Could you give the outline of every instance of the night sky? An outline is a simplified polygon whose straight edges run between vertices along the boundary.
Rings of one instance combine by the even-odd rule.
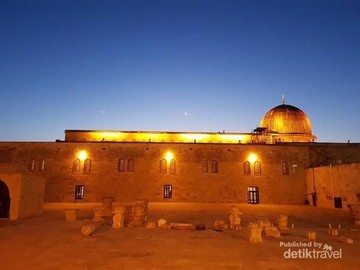
[[[41,1],[1,0],[0,5],[0,88],[1,94],[0,141],[53,141],[64,138],[64,129],[93,129],[159,131],[248,132],[257,127],[263,115],[272,108],[281,104],[281,96],[285,95],[286,103],[302,109],[311,119],[314,134],[320,142],[360,142],[360,0],[319,1],[315,0],[262,1],[220,0],[151,0],[87,1],[47,0]]]

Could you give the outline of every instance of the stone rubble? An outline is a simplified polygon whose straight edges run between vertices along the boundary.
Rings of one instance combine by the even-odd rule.
[[[259,227],[257,223],[249,223],[247,227],[247,240],[250,242],[255,243],[262,242],[262,229],[263,228]]]
[[[316,240],[316,232],[312,231],[309,231],[307,234],[307,238],[310,240]]]
[[[140,225],[147,221],[147,217],[148,201],[146,200],[139,200],[125,206],[125,225],[128,227],[135,227]]]
[[[280,214],[279,216],[278,214],[277,221],[278,229],[281,230],[289,230],[288,225],[288,216],[284,214]]]
[[[240,211],[236,206],[232,206],[230,211],[229,218],[230,224],[229,228],[233,230],[237,231],[241,230],[241,218],[240,216],[244,213],[240,212]]]
[[[339,234],[339,230],[336,228],[330,228],[332,229],[328,229],[328,234],[331,236],[338,236]]]
[[[349,238],[344,236],[340,236],[338,239],[339,241],[347,244],[353,244],[353,242],[354,242],[352,238]]]
[[[123,205],[118,205],[114,208],[113,215],[113,221],[112,228],[117,229],[119,229],[124,228],[124,224],[125,216],[124,217],[125,211],[125,206]]]

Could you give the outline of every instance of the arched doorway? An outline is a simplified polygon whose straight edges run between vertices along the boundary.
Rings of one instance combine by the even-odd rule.
[[[0,180],[0,218],[9,218],[10,200],[9,190],[7,186],[4,182]]]

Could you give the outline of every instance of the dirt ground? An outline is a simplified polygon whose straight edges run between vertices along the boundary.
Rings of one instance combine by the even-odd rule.
[[[113,229],[109,226],[103,226],[90,237],[81,236],[80,230],[83,225],[88,223],[92,212],[85,208],[79,210],[79,220],[70,222],[64,220],[64,209],[70,205],[46,206],[43,216],[19,221],[0,220],[0,269],[69,269],[74,270],[99,269],[293,269],[359,269],[360,257],[360,227],[354,227],[347,211],[325,209],[306,206],[271,205],[255,205],[241,204],[237,206],[243,213],[241,231],[225,230],[221,232],[212,229],[215,220],[221,219],[227,221],[231,204],[158,203],[149,203],[148,221],[154,221],[163,218],[170,222],[206,224],[207,230],[167,230],[159,228],[147,229],[145,225],[135,228]],[[263,243],[249,243],[246,239],[246,225],[260,218],[266,218],[275,223],[277,214],[287,214],[290,230],[281,231],[281,238],[263,237]],[[297,252],[306,249],[320,251],[324,249],[314,247],[315,243],[329,246],[332,250],[341,254],[341,258],[285,258],[284,254],[290,254],[289,250]],[[339,241],[337,237],[332,237],[327,234],[329,224],[340,229],[340,235],[352,238],[355,243],[347,244]],[[308,231],[317,231],[317,240],[311,241],[305,237]],[[291,247],[283,245],[303,245],[304,243],[313,245],[309,247]]]

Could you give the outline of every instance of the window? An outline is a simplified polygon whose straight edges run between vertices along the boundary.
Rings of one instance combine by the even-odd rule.
[[[176,162],[173,158],[170,162],[170,168],[169,169],[171,174],[175,174],[176,172]]]
[[[45,170],[45,160],[43,159],[39,161],[39,165],[38,170],[40,172],[44,172]]]
[[[293,175],[297,175],[298,173],[298,165],[294,164],[292,166],[292,171]]]
[[[91,168],[91,160],[90,159],[86,159],[84,162],[84,172],[90,172]]]
[[[172,185],[164,185],[164,195],[163,193],[164,198],[172,198]]]
[[[35,159],[31,159],[29,162],[29,168],[28,166],[29,171],[34,172],[35,170]]]
[[[84,199],[84,185],[76,185],[75,188],[75,198],[76,200],[83,199]]]
[[[337,208],[342,208],[342,198],[340,197],[334,197],[334,207]]]
[[[289,163],[285,161],[283,162],[282,163],[282,169],[283,175],[289,175]]]
[[[125,159],[121,158],[120,160],[119,158],[118,167],[118,171],[120,172],[124,172],[125,170]]]
[[[243,165],[244,169],[244,174],[249,175],[251,174],[251,170],[250,163],[249,161],[245,161]]]
[[[254,164],[254,175],[256,176],[261,175],[261,165],[259,161],[255,161]]]
[[[80,172],[80,160],[79,159],[75,159],[73,163],[73,172]]]
[[[255,186],[250,186],[247,188],[248,194],[248,203],[251,204],[259,204],[259,187]]]
[[[201,165],[202,163],[202,172],[204,173],[208,173],[208,164],[207,160],[202,160]]]
[[[167,170],[167,161],[164,159],[163,158],[160,162],[160,171],[161,173],[166,174]]]
[[[134,159],[129,159],[128,162],[127,171],[130,172],[134,172]]]
[[[218,161],[216,160],[212,160],[211,165],[211,172],[214,173],[218,173]]]

